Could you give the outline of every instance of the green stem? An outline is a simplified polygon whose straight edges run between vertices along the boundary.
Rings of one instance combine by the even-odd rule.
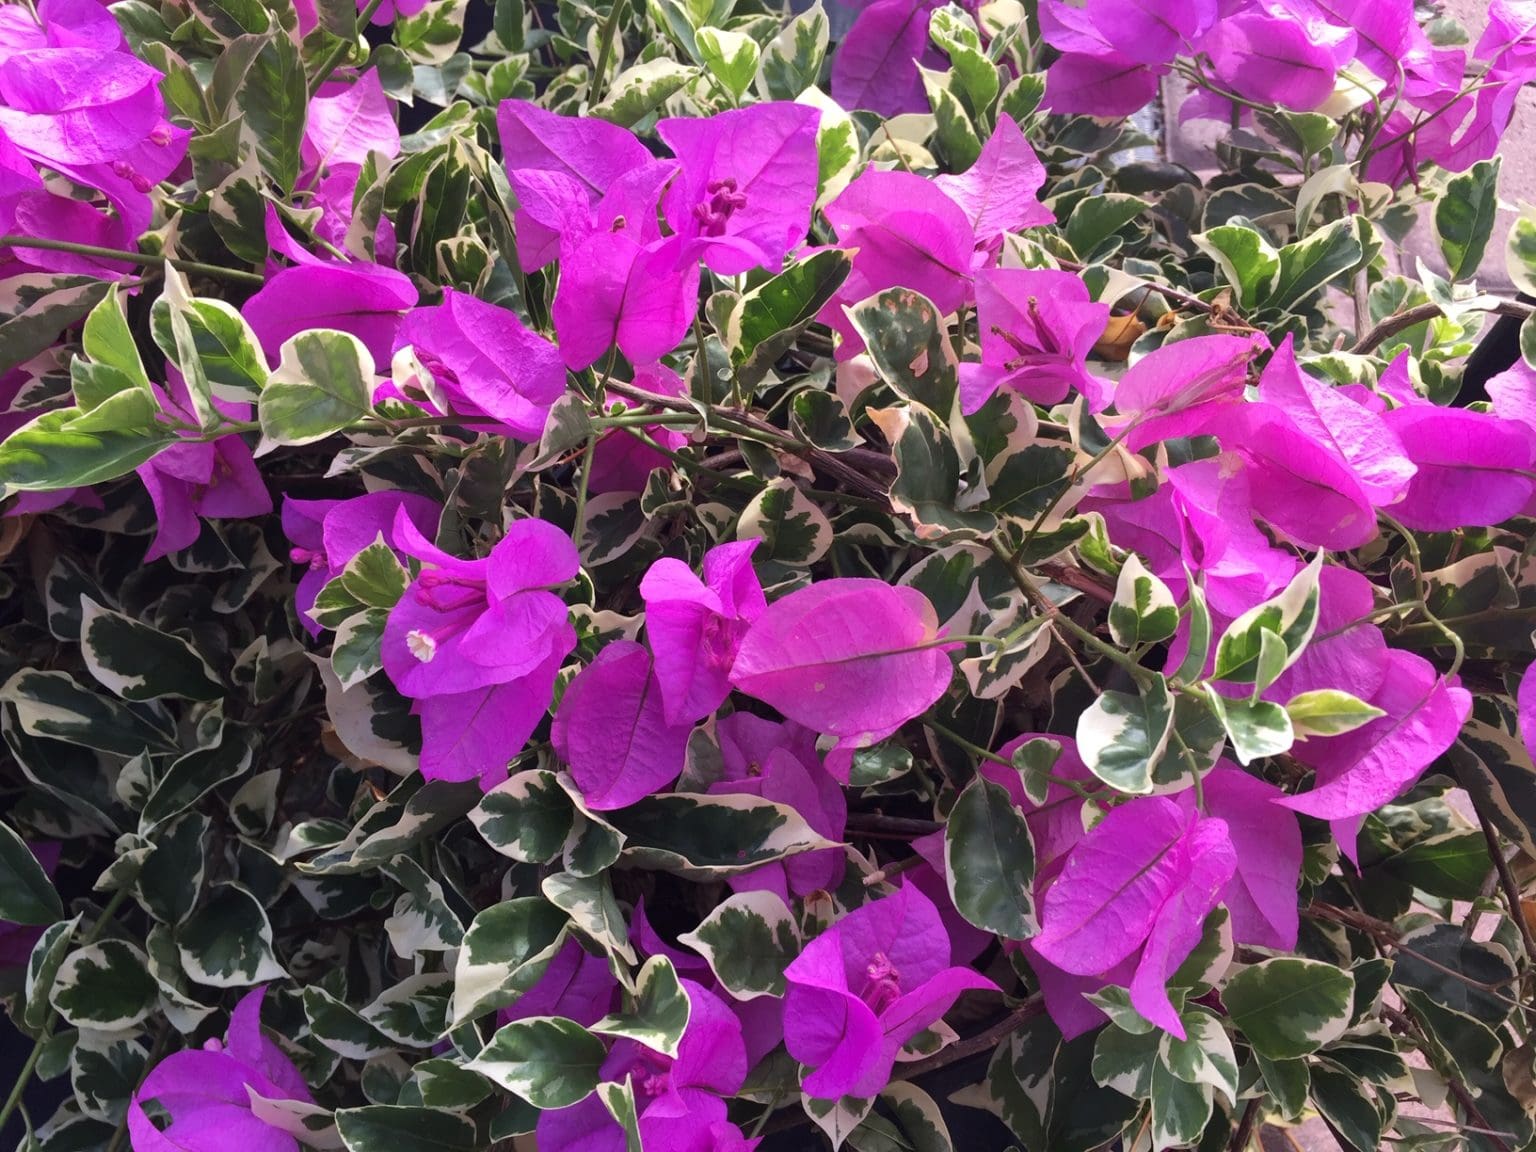
[[[930,715],[923,718],[921,722],[972,755],[1015,770],[1017,766],[1010,760],[973,743]],[[1059,784],[1069,789],[1083,799],[1092,798],[1093,790],[1085,787],[1082,782],[1069,779],[1049,772],[1043,774],[1049,782]]]
[[[589,99],[589,107],[600,102],[600,95],[606,80],[606,74],[612,51],[612,45],[617,36],[623,8],[629,0],[612,0],[612,6],[600,32],[599,54],[594,70]]]
[[[595,429],[588,437],[584,446],[577,491],[577,501],[572,539],[579,553],[584,535],[590,478],[597,443],[599,436]],[[600,408],[604,403],[617,355],[616,346],[609,354],[602,377],[594,386],[594,401]]]
[[[625,431],[687,471],[726,487],[756,495],[761,491],[759,485],[709,467],[704,463],[689,458],[660,444],[653,438],[645,434],[642,428],[626,427]]]
[[[1145,683],[1152,674],[1149,670],[1112,645],[1104,641],[1079,625],[1069,617],[1058,610],[1052,613],[1052,625],[1062,625],[1086,646],[1091,648],[1098,654],[1123,668],[1139,683]]]
[[[318,92],[356,43],[356,37],[350,42],[343,39],[335,46],[322,63],[310,87],[311,96]],[[366,28],[382,5],[383,0],[369,0],[368,5],[358,13],[357,25],[360,30]]]
[[[1083,628],[1042,595],[1033,585],[1015,557],[1007,552],[1006,548],[995,539],[989,539],[988,545],[993,554],[1004,563],[1016,585],[1029,601],[1034,604],[1053,626],[1063,627],[1088,648],[1123,668],[1140,684],[1146,683],[1152,673],[1127,654]]]
[[[1455,678],[1465,658],[1465,647],[1459,635],[1433,613],[1428,606],[1428,590],[1418,543],[1409,530],[1386,513],[1378,511],[1378,517],[1400,535],[1408,551],[1413,568],[1419,609],[1428,621],[1447,639],[1454,651],[1453,663],[1445,675],[1447,679]]]
[[[17,1108],[42,1056],[44,1046],[56,1028],[58,1018],[56,1013],[51,1013],[22,1068],[4,1104],[0,1106],[0,1131],[2,1131]],[[96,941],[127,898],[128,892],[126,888],[121,888],[114,894],[82,941],[82,946],[87,947]]]
[[[587,439],[583,453],[577,491],[577,500],[574,525],[572,533],[573,541],[579,552],[584,534],[586,511],[588,497],[590,476],[598,437],[594,435]]]
[[[152,267],[167,263],[180,270],[259,286],[265,284],[265,277],[259,274],[192,261],[64,241],[12,235],[0,236],[0,248],[10,247],[63,252],[143,266]]]
[[[591,427],[600,430],[612,428],[629,428],[649,426],[683,426],[700,423],[702,418],[698,414],[688,413],[660,413],[627,412],[616,415],[599,417],[591,419]]]
[[[1074,472],[1027,531],[1017,549],[1007,556],[1008,563],[1016,564],[1064,498],[1081,480],[1116,449],[1139,423],[1139,417],[1129,422],[1108,444]]]
[[[780,1099],[783,1093],[779,1091],[773,1094],[764,1110],[754,1123],[747,1135],[749,1141],[757,1138],[761,1133],[768,1120],[778,1108]]]
[[[1397,613],[1425,608],[1422,600],[1410,600],[1401,602],[1376,610],[1329,631],[1314,636],[1310,643],[1314,645],[1342,634],[1362,625],[1372,623],[1380,619],[1386,619]]]

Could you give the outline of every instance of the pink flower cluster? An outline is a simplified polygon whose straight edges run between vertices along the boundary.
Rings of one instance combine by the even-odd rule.
[[[159,90],[160,72],[132,55],[114,16],[96,0],[43,0],[35,7],[17,4],[0,8],[0,233],[133,250],[155,213],[151,189],[179,168],[190,132],[170,124]],[[127,266],[73,253],[20,247],[0,251],[0,259],[29,269],[107,277],[123,276]],[[46,169],[86,191],[81,197],[65,194],[43,175]]]

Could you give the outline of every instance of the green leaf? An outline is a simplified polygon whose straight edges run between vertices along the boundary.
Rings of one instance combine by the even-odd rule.
[[[229,882],[214,887],[215,895],[189,917],[176,931],[177,950],[187,975],[197,983],[220,988],[244,988],[281,978],[287,974],[276,959],[272,946],[272,929],[263,906],[251,892],[239,884]]]
[[[1380,866],[1387,873],[1423,892],[1446,899],[1469,901],[1478,899],[1493,865],[1488,853],[1487,842],[1480,830],[1443,833],[1418,841],[1401,852],[1386,858]]]
[[[1196,244],[1218,264],[1226,280],[1235,290],[1236,303],[1239,308],[1247,310],[1261,305],[1270,295],[1281,268],[1279,252],[1272,247],[1257,228],[1244,222],[1224,224],[1192,237]]]
[[[1044,806],[1051,785],[1050,774],[1061,755],[1062,746],[1059,741],[1037,736],[1027,741],[1013,752],[1011,759],[1026,795],[1036,806]]]
[[[1033,896],[1035,853],[1029,829],[1006,789],[978,774],[960,794],[945,825],[944,846],[948,889],[955,907],[968,922],[988,932],[1013,940],[1027,939],[1038,931]]]
[[[1162,1060],[1172,1074],[1187,1083],[1207,1086],[1220,1095],[1231,1105],[1236,1102],[1238,1087],[1238,1066],[1231,1040],[1218,1017],[1208,1009],[1198,1005],[1191,1005],[1180,1014],[1187,1038],[1181,1040],[1170,1033],[1161,1033]]]
[[[817,108],[822,113],[817,132],[818,168],[817,207],[823,207],[840,193],[853,179],[859,169],[862,150],[857,127],[849,113],[815,86],[805,89],[797,101]]]
[[[983,147],[980,133],[962,98],[958,75],[954,72],[938,72],[919,65],[918,69],[936,126],[934,141],[948,168],[955,171],[963,171],[974,165]]]
[[[1536,324],[1532,324],[1536,317],[1536,312],[1521,321],[1518,337],[1521,354],[1526,366],[1536,365]]]
[[[396,19],[395,40],[415,64],[443,64],[455,54],[465,31],[465,14],[466,0],[433,0],[414,15]]]
[[[1213,1091],[1208,1086],[1189,1083],[1174,1075],[1165,1063],[1159,1061],[1153,1068],[1150,1094],[1152,1127],[1151,1137],[1154,1148],[1171,1148],[1195,1144],[1211,1118]]]
[[[894,1120],[888,1120],[884,1114],[871,1112],[848,1137],[848,1146],[858,1152],[953,1152],[954,1145],[939,1105],[925,1092],[914,1084],[897,1081],[881,1090],[880,1097],[889,1107]]]
[[[34,944],[28,960],[25,981],[25,1005],[19,1022],[27,1029],[35,1032],[45,1028],[52,1013],[51,999],[58,972],[67,954],[82,917],[78,916],[49,925]]]
[[[175,434],[162,424],[147,432],[120,431],[111,429],[79,430],[68,427],[83,413],[72,407],[48,411],[0,441],[0,496],[29,491],[47,491],[94,485],[123,476],[151,458],[176,440]]]
[[[1151,206],[1148,202],[1138,197],[1122,193],[1107,193],[1086,197],[1079,200],[1066,224],[1065,235],[1074,252],[1085,262],[1090,262],[1106,254],[1100,250],[1108,247],[1107,242],[1121,229],[1129,224]]]
[[[998,67],[989,57],[973,18],[965,9],[954,4],[950,4],[934,11],[929,21],[929,38],[951,59],[951,84],[974,119],[986,119],[999,95],[1001,83]]]
[[[535,769],[515,774],[486,794],[469,816],[482,838],[499,853],[524,863],[547,864],[560,854],[574,827],[576,812],[568,795],[550,770]]]
[[[837,452],[857,446],[860,441],[855,432],[846,405],[833,393],[808,388],[795,393],[790,406],[790,428],[795,436],[828,451]]]
[[[756,385],[840,288],[851,270],[851,258],[841,250],[827,249],[798,262],[736,299],[720,336],[733,365],[745,384]]]
[[[423,1105],[462,1111],[474,1107],[490,1095],[493,1089],[482,1077],[445,1057],[420,1061],[411,1068],[412,1077],[419,1086]]]
[[[1179,610],[1171,592],[1165,583],[1149,571],[1135,554],[1131,553],[1122,567],[1117,584],[1115,595],[1108,612],[1108,621],[1112,637],[1118,645],[1127,649],[1168,639],[1177,631]]]
[[[1290,667],[1298,659],[1315,632],[1318,617],[1319,575],[1323,555],[1321,551],[1277,596],[1250,609],[1233,621],[1218,642],[1214,678],[1239,683],[1253,683],[1258,677],[1264,630],[1273,633],[1283,644],[1287,656],[1280,670]]]
[[[509,1023],[498,1030],[484,1050],[466,1066],[541,1109],[565,1108],[581,1101],[595,1090],[607,1052],[603,1042],[573,1021],[559,1017],[533,1017]]]
[[[218,738],[179,757],[159,777],[141,811],[140,826],[145,833],[189,808],[214,789],[245,774],[253,764],[255,751],[250,733],[227,725],[219,731]]]
[[[636,866],[668,871],[689,879],[718,879],[793,855],[837,846],[816,833],[794,809],[749,795],[668,794],[649,797],[632,806],[609,814],[613,826],[627,838],[623,855]]]
[[[35,273],[9,277],[0,299],[0,372],[7,372],[50,348],[63,331],[89,314],[111,288],[110,283],[91,276],[69,276],[44,273]]]
[[[280,363],[260,395],[258,414],[264,441],[258,452],[268,451],[279,445],[302,445],[326,438],[369,414],[375,367],[370,352],[354,335],[333,330],[320,329],[298,333],[282,345]]]
[[[1234,974],[1222,990],[1222,1001],[1232,1020],[1257,1052],[1272,1060],[1292,1059],[1311,1054],[1339,1037],[1348,1025],[1354,988],[1353,975],[1327,963],[1284,956],[1252,965]]]
[[[1523,203],[1521,214],[1514,222],[1506,239],[1505,266],[1511,281],[1519,292],[1528,295],[1536,295],[1536,209]]]
[[[1299,1117],[1306,1105],[1310,1087],[1310,1076],[1306,1059],[1299,1058],[1272,1060],[1259,1052],[1255,1051],[1255,1061],[1268,1092],[1283,1116],[1288,1119]]]
[[[367,1060],[395,1049],[395,1043],[362,1015],[317,984],[302,989],[304,1011],[313,1037],[331,1051],[346,1059]]]
[[[174,925],[181,923],[192,911],[201,893],[208,861],[210,820],[197,812],[187,812],[157,830],[150,840],[151,846],[134,881],[135,894],[150,913],[162,923]]]
[[[299,172],[301,144],[304,132],[309,94],[302,62],[296,42],[283,32],[273,31],[263,36],[233,93],[233,106],[243,118],[263,170],[283,193],[293,188]]]
[[[209,702],[222,696],[225,690],[215,670],[184,640],[100,605],[87,596],[81,596],[81,650],[88,669],[100,684],[127,701],[140,702],[168,697]]]
[[[182,359],[195,358],[215,396],[227,401],[256,402],[268,379],[270,369],[253,331],[238,311],[224,301],[210,298],[191,298],[177,306],[163,294],[152,308],[152,323],[157,344],[186,372]],[[173,314],[185,324],[185,336],[181,341],[172,326]]]
[[[700,74],[700,70],[664,57],[659,57],[630,68],[621,73],[608,88],[603,100],[590,109],[590,115],[624,127],[630,127],[659,109],[667,100]]]
[[[1517,973],[1508,952],[1497,944],[1475,941],[1459,923],[1429,923],[1402,936],[1391,981],[1397,990],[1416,989],[1444,1009],[1495,1028],[1501,1026],[1515,1007],[1506,990],[1514,985]]]
[[[1190,624],[1186,654],[1171,678],[1186,682],[1197,680],[1203,676],[1211,644],[1213,624],[1204,590],[1191,579],[1188,583],[1188,613]]]
[[[1305,300],[1336,278],[1357,268],[1366,253],[1361,234],[1371,226],[1361,217],[1346,217],[1330,224],[1302,240],[1284,247],[1279,252],[1280,269],[1273,289],[1264,303],[1266,307],[1289,309]]]
[[[118,286],[113,284],[103,299],[90,312],[83,327],[82,344],[85,355],[93,362],[114,368],[126,377],[132,387],[149,393],[150,383],[131,330],[128,324],[118,292]],[[83,407],[89,407],[82,398],[77,397]]]
[[[719,981],[737,1000],[748,1000],[763,996],[783,997],[785,990],[784,969],[800,954],[801,935],[794,918],[782,900],[769,890],[735,893],[717,905],[693,932],[679,937],[679,941],[704,956]]]
[[[177,746],[172,737],[139,712],[112,698],[96,693],[78,683],[70,674],[60,671],[40,671],[28,669],[17,673],[0,688],[0,699],[13,705],[22,728],[31,735],[55,739],[130,758],[146,750],[161,753],[173,751]]]
[[[555,952],[568,917],[560,908],[539,897],[520,897],[498,903],[478,913],[466,931],[456,962],[450,1018],[451,1026],[457,1027],[466,1021],[511,1004],[535,982]]]
[[[123,1031],[143,1021],[155,1007],[158,987],[147,971],[147,959],[138,948],[124,941],[110,939],[75,950],[69,954],[58,971],[51,997],[53,1005],[69,1024],[104,1031]]]
[[[127,432],[139,435],[152,435],[160,409],[154,397],[147,392],[128,388],[103,398],[96,407],[73,418],[60,430],[67,433]],[[72,376],[78,377],[79,371],[91,367],[77,360],[72,366]]]
[[[765,544],[754,553],[754,561],[771,561],[794,566],[808,566],[821,559],[832,545],[834,532],[826,514],[787,477],[779,477],[764,488],[743,511],[735,532],[739,540],[758,539]]]
[[[1132,1099],[1143,1100],[1151,1095],[1153,1070],[1158,1065],[1163,1034],[1150,1026],[1133,1032],[1114,1025],[1102,1029],[1095,1042],[1092,1063],[1092,1074],[1097,1083]]]
[[[1434,216],[1436,236],[1452,282],[1469,279],[1477,273],[1493,229],[1498,209],[1497,185],[1502,158],[1496,156],[1492,159],[1477,162],[1470,169],[1451,178],[1436,206]]]
[[[337,1110],[334,1115],[337,1133],[348,1152],[473,1152],[480,1147],[473,1122],[462,1116],[438,1109],[389,1105],[370,1105],[361,1107]]]
[[[388,616],[387,609],[369,608],[347,619],[337,627],[331,654],[332,667],[343,689],[351,689],[382,669],[381,643]]]
[[[74,1100],[84,1114],[115,1125],[125,1119],[130,1098],[143,1077],[148,1055],[147,1049],[129,1036],[105,1033],[92,1028],[80,1029],[77,1042],[70,1053],[69,1068]]]
[[[910,518],[913,532],[924,541],[936,542],[975,537],[989,533],[996,528],[996,519],[988,512],[957,509],[961,496],[961,461],[951,431],[940,416],[924,405],[912,403],[868,412],[891,446],[898,474],[890,490],[892,508]]]
[[[575,926],[604,948],[631,964],[635,963],[635,953],[629,939],[628,924],[612,890],[611,880],[606,873],[590,876],[576,876],[567,872],[546,876],[541,885],[541,890],[550,902],[567,913]]]
[[[62,903],[42,866],[18,834],[6,824],[0,821],[0,920],[27,925],[47,925],[63,919],[64,911]]]
[[[1302,739],[1311,736],[1334,736],[1352,731],[1385,714],[1382,710],[1373,706],[1346,692],[1332,689],[1319,689],[1301,693],[1293,697],[1285,706],[1297,738]]]
[[[606,1109],[623,1130],[625,1138],[625,1152],[643,1152],[635,1098],[631,1078],[628,1074],[623,1084],[607,1082],[599,1084],[597,1091]]]
[[[792,101],[818,80],[829,42],[829,23],[820,0],[815,0],[811,7],[788,22],[775,38],[763,49],[757,80],[757,88],[768,100]]]
[[[1311,1099],[1318,1111],[1341,1137],[1345,1145],[1359,1152],[1370,1152],[1381,1147],[1384,1121],[1376,1093],[1370,1086],[1332,1061],[1320,1060],[1311,1066]]]
[[[909,289],[893,287],[846,308],[849,319],[863,340],[882,380],[905,401],[923,406],[945,421],[954,410],[958,384],[954,356],[936,308],[926,297]]]
[[[753,82],[758,70],[760,55],[758,44],[745,34],[712,27],[699,28],[695,36],[700,58],[714,77],[738,100],[744,95]]]
[[[591,1031],[610,1037],[634,1040],[647,1048],[675,1059],[691,1014],[691,1004],[670,958],[659,955],[648,958],[636,977],[632,1008],[628,1011],[609,1014],[590,1026]]]
[[[1247,765],[1260,758],[1282,754],[1291,748],[1294,738],[1290,720],[1284,708],[1273,702],[1227,698],[1219,694],[1213,685],[1206,685],[1206,701],[1221,721],[1240,763]]]
[[[1174,723],[1175,711],[1166,680],[1159,674],[1136,695],[1117,691],[1106,691],[1080,715],[1077,730],[1078,751],[1084,762],[1097,777],[1118,790],[1132,794],[1147,794],[1153,789],[1153,770],[1166,751]]]

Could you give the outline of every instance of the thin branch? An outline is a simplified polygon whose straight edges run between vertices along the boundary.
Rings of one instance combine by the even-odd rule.
[[[261,274],[160,255],[153,255],[73,242],[13,235],[0,236],[0,248],[20,248],[63,252],[140,266],[155,267],[168,263],[180,270],[241,283],[261,286],[267,281]]]
[[[847,826],[851,831],[867,833],[881,833],[912,838],[917,838],[943,829],[944,825],[936,821],[893,816],[876,813],[850,813],[847,819]]]
[[[1443,311],[1438,304],[1426,303],[1386,317],[1366,333],[1351,349],[1352,353],[1361,354],[1369,353],[1398,333],[1442,315]],[[1473,309],[1522,320],[1536,313],[1536,308],[1516,301],[1502,301],[1489,309]]]
[[[1245,1152],[1252,1137],[1263,1097],[1258,1095],[1249,1101],[1243,1113],[1236,1131],[1229,1144],[1229,1152]]]
[[[355,45],[359,37],[355,36],[349,43],[344,37],[332,50],[321,64],[310,87],[311,95],[317,94],[335,70]],[[369,0],[368,4],[359,12],[357,22],[360,36],[382,5],[382,0]]]
[[[1114,589],[1106,585],[1091,573],[1085,570],[1058,563],[1044,563],[1035,566],[1036,570],[1053,582],[1072,588],[1104,604],[1112,603],[1114,598]]]
[[[1032,996],[1006,1017],[978,1035],[952,1044],[940,1052],[924,1060],[901,1066],[894,1077],[900,1080],[911,1080],[995,1047],[1029,1020],[1045,1013],[1045,1004],[1042,996]]]
[[[1485,839],[1492,864],[1497,874],[1499,883],[1510,906],[1511,915],[1517,927],[1525,950],[1527,969],[1536,964],[1536,941],[1523,913],[1520,887],[1496,833],[1475,792],[1466,790],[1471,802]]]

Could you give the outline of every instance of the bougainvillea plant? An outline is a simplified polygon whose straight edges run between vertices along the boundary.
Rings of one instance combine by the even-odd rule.
[[[1536,319],[1477,286],[1502,245],[1514,284],[1536,294],[1536,214],[1495,237],[1500,139],[1536,66],[1536,6],[1492,0],[1480,28],[1404,0],[877,0],[784,12],[761,1],[39,0],[0,9],[0,994],[27,1053],[0,1120],[28,1151],[657,1152],[1248,1149],[1264,1124],[1322,1123],[1348,1149],[1536,1148],[1532,889],[1536,859]],[[1179,115],[1225,126],[1203,172],[1146,157],[1162,93]],[[1523,358],[1473,396],[1463,368],[1491,314],[1523,320]]]

